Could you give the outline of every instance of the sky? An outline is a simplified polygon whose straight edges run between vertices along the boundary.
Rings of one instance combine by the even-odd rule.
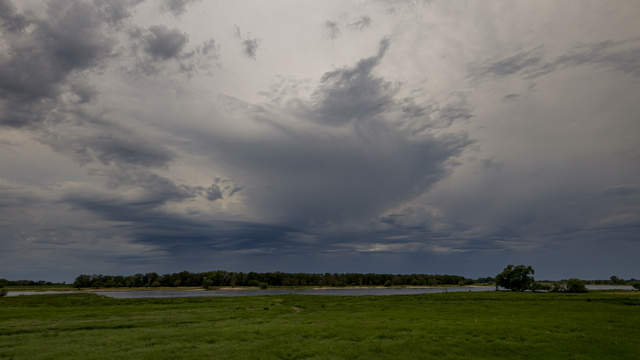
[[[0,0],[0,278],[70,281],[80,274],[226,270],[232,271],[446,273],[470,277],[493,276],[510,263],[532,265],[538,279],[640,277],[640,7],[638,1],[419,1],[368,0],[364,1],[70,0]]]

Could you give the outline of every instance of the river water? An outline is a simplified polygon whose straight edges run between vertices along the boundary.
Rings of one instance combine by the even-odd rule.
[[[96,291],[10,291],[7,296],[32,295],[79,293],[85,293],[89,292],[113,298],[167,298],[190,297],[220,297],[253,296],[282,295],[290,294],[336,296],[373,296],[406,295],[452,292],[464,292],[495,291],[495,286],[475,286],[471,287],[450,287],[422,288],[357,288],[303,289],[275,289],[253,290],[175,290],[130,290]],[[632,290],[632,286],[616,285],[586,285],[589,290]]]

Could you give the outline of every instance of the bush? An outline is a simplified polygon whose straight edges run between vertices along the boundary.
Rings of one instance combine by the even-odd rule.
[[[268,288],[268,284],[264,282],[263,282],[259,283],[260,290],[261,289],[266,289]]]
[[[253,287],[258,287],[260,286],[260,282],[256,280],[249,280],[247,284],[248,286]]]
[[[578,279],[574,278],[570,279],[568,279],[566,287],[566,291],[572,293],[583,293],[588,291],[586,287],[584,282]]]
[[[536,291],[549,291],[553,288],[549,285],[544,283],[536,282],[535,282],[531,285],[530,289],[535,292]]]
[[[637,282],[632,284],[633,288],[637,289],[635,290],[640,290],[640,282]]]
[[[6,289],[2,288],[0,288],[0,297],[3,297],[7,295],[8,291]]]
[[[391,280],[387,280],[384,284],[384,287],[391,287],[392,285],[392,284]]]
[[[567,289],[566,288],[563,284],[558,283],[554,283],[550,291],[551,292],[566,292]]]

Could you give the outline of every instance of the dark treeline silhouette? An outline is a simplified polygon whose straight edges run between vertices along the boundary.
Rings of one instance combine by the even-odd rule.
[[[39,281],[27,280],[14,280],[0,279],[0,286],[46,286],[61,285],[65,285],[65,283],[59,283],[40,280]]]
[[[322,274],[270,272],[266,273],[248,272],[231,272],[219,270],[210,272],[194,273],[185,271],[177,273],[160,275],[156,273],[137,274],[126,276],[96,275],[80,275],[74,281],[73,286],[79,288],[126,287],[161,287],[194,286],[214,287],[219,286],[330,286],[332,287],[352,286],[429,285],[466,285],[473,284],[474,280],[460,276],[452,275],[404,274],[392,274],[328,273]]]

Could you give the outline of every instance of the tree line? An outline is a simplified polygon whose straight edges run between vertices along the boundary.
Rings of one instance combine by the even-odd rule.
[[[346,273],[326,273],[322,274],[270,272],[261,273],[255,272],[232,272],[220,270],[207,272],[195,273],[186,271],[161,275],[154,272],[144,274],[140,273],[126,276],[96,274],[92,275],[82,274],[75,279],[73,286],[77,288],[144,287],[166,287],[189,286],[217,287],[222,286],[327,286],[333,287],[350,286],[380,286],[403,285],[425,286],[446,285],[468,285],[474,283],[474,280],[455,275],[404,274]]]
[[[46,286],[61,285],[65,285],[65,283],[54,282],[39,280],[40,281],[28,280],[9,280],[0,278],[0,287],[9,286]]]

